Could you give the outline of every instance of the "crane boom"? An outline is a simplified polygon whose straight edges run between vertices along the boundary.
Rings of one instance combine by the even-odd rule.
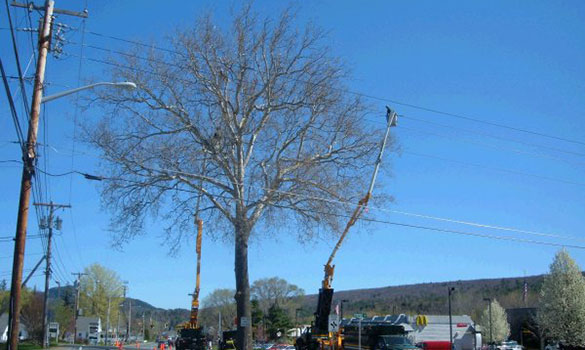
[[[336,254],[352,226],[356,223],[367,206],[373,190],[391,127],[396,126],[397,118],[397,114],[387,106],[387,111],[386,116],[387,126],[375,164],[374,171],[366,194],[358,203],[334,248],[324,268],[325,275],[319,293],[314,323],[310,330],[305,332],[296,340],[295,344],[297,350],[322,350],[328,348],[333,349],[341,347],[342,336],[333,336],[329,331],[329,322],[328,318],[331,312],[331,305],[333,297],[333,290],[331,286],[334,274],[335,265],[332,264]]]
[[[325,276],[322,283],[322,288],[327,289],[331,289],[331,283],[333,278],[335,265],[331,265],[336,254],[350,229],[359,218],[365,209],[372,194],[374,185],[376,180],[380,165],[391,127],[396,126],[397,114],[387,106],[387,112],[386,116],[387,122],[387,126],[375,164],[375,166],[367,193],[359,202],[346,226],[332,252],[324,268]]]
[[[203,222],[200,218],[196,218],[195,221],[197,226],[196,249],[197,258],[196,277],[196,285],[195,290],[193,294],[189,325],[190,328],[197,328],[198,324],[199,295],[200,289],[200,276],[201,254],[202,232],[202,228]]]

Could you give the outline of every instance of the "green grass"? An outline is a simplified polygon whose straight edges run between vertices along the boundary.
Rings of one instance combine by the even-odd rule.
[[[19,343],[18,348],[20,350],[33,350],[42,349],[42,346],[34,343],[22,342],[23,343]]]

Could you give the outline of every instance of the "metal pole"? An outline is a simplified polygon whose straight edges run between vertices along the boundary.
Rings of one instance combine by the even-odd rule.
[[[110,327],[110,314],[111,300],[111,296],[108,296],[108,303],[106,329],[105,340],[105,344],[107,347],[108,343],[108,335]]]
[[[53,230],[53,221],[54,209],[53,202],[50,202],[49,210],[48,227],[48,238],[46,258],[45,285],[44,297],[43,304],[43,317],[42,338],[42,342],[43,348],[47,349],[49,347],[48,340],[48,296],[50,279],[51,271],[51,245]]]
[[[75,300],[75,310],[73,318],[74,327],[74,331],[73,338],[72,342],[75,343],[77,335],[77,320],[79,312],[78,310],[79,308],[80,285],[80,279],[78,274],[78,278],[75,282],[76,295]]]
[[[493,343],[493,332],[492,315],[492,302],[490,298],[489,309],[489,314],[490,332],[490,342]]]
[[[453,349],[454,347],[453,340],[452,321],[452,317],[451,298],[452,292],[454,291],[454,287],[449,287],[448,290],[448,301],[449,321],[449,326],[450,344],[450,348]]]
[[[130,340],[131,332],[131,308],[131,300],[129,300],[129,306],[128,321],[128,325],[127,334],[128,332],[127,338],[128,342]]]
[[[116,333],[116,341],[119,341],[119,333],[120,319],[120,315],[119,304],[118,306],[118,310],[117,308],[118,314],[117,322]]]
[[[492,317],[492,299],[490,298],[483,298],[483,300],[489,303],[488,306],[490,329],[490,349],[493,344],[493,336]]]
[[[13,262],[9,313],[8,350],[18,350],[21,302],[21,287],[28,219],[30,198],[36,157],[36,145],[42,95],[47,55],[49,47],[54,1],[46,0],[43,27],[38,40],[39,51],[36,69],[31,112],[27,136],[26,152],[23,156],[23,168],[19,200]]]
[[[361,323],[362,319],[360,317],[359,319],[358,336],[358,350],[361,350]]]

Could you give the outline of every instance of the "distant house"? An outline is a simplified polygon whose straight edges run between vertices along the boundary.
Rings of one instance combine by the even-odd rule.
[[[8,313],[3,313],[5,314],[0,315],[0,343],[6,343],[8,339]],[[28,333],[26,329],[26,327],[21,321],[19,324],[20,331],[19,332],[19,339],[21,340],[28,339]]]
[[[76,322],[76,327],[77,331],[76,335],[76,339],[83,342],[85,341],[91,344],[97,344],[100,340],[102,330],[101,325],[101,321],[99,317],[85,317],[79,316]]]

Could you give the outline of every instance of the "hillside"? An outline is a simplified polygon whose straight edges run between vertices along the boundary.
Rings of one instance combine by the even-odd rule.
[[[166,309],[158,308],[140,299],[126,298],[122,303],[123,305],[122,310],[130,310],[129,303],[131,305],[133,325],[137,326],[143,315],[151,320],[155,323],[163,325],[168,324],[170,328],[189,319],[189,315],[190,311],[186,309]],[[58,298],[65,300],[74,305],[75,291],[73,286],[65,286],[61,287],[49,288],[49,296],[50,300],[55,300]]]
[[[467,314],[477,318],[481,309],[485,308],[484,297],[496,298],[505,308],[524,307],[532,307],[537,304],[538,294],[543,281],[544,275],[520,277],[428,283],[354,290],[336,291],[334,295],[333,306],[344,300],[344,315],[348,316],[354,313],[364,313],[371,315],[397,314],[401,313],[414,314],[446,314],[448,310],[448,287],[455,287],[456,291],[453,295],[453,313],[460,314]],[[302,308],[302,319],[309,319],[316,307],[318,294],[306,295]],[[523,300],[523,290],[525,280],[528,288],[526,304]]]
[[[455,287],[456,291],[453,295],[453,314],[467,314],[476,319],[485,305],[483,298],[488,297],[497,299],[505,308],[526,307],[535,307],[538,299],[538,293],[543,281],[544,275],[535,276],[472,280],[415,284],[375,288],[338,291],[334,293],[333,306],[344,300],[344,313],[346,317],[356,313],[366,313],[368,316],[405,313],[410,314],[444,314],[448,312],[447,288],[451,286]],[[124,302],[126,311],[128,303],[132,302],[132,318],[137,319],[144,314],[164,323],[168,323],[172,326],[185,321],[189,318],[189,309],[172,309],[168,310],[156,307],[144,301],[137,299],[128,298]],[[310,322],[317,303],[317,294],[305,295],[299,314],[299,322]],[[66,295],[74,295],[73,287],[67,286],[59,288],[50,288],[50,298],[56,298],[58,292],[62,299]],[[523,288],[525,280],[528,288],[526,304],[523,300]]]

